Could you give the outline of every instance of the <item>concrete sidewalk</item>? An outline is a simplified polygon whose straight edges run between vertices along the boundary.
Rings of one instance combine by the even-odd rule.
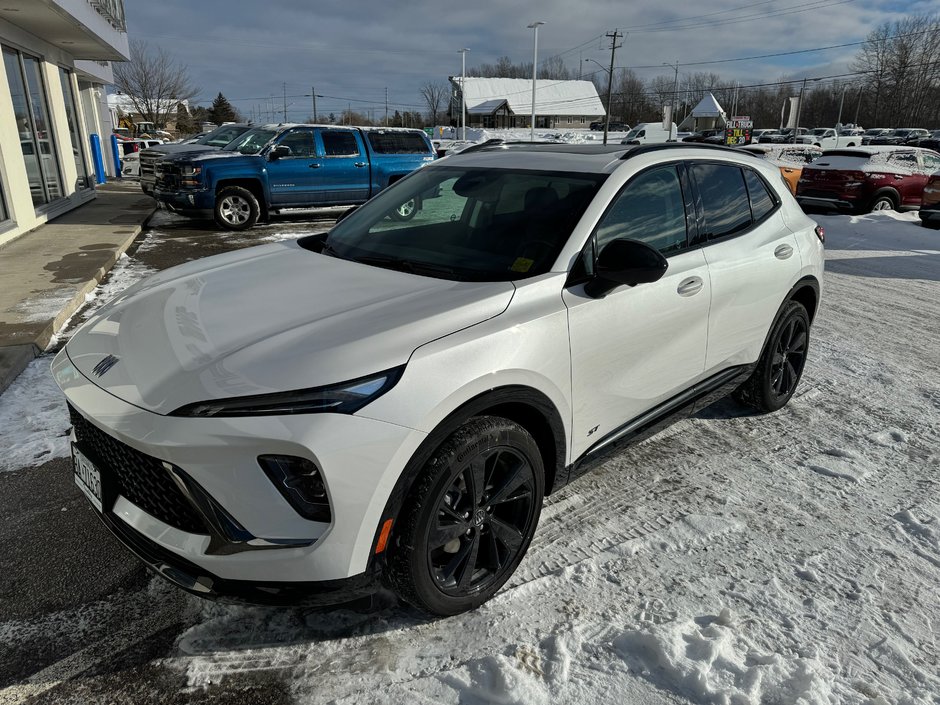
[[[7,388],[32,359],[43,351],[63,325],[85,302],[85,295],[92,291],[139,234],[154,209],[154,200],[143,195],[137,182],[112,182],[98,187],[95,199],[0,248],[0,392]]]

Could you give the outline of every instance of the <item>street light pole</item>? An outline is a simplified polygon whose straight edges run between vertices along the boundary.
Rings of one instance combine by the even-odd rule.
[[[678,88],[678,75],[679,63],[677,59],[674,67],[675,71],[674,87],[671,112],[670,116],[669,135],[668,142],[673,140],[672,126],[675,122],[676,103]],[[666,65],[673,66],[670,64],[663,64]]]
[[[458,51],[462,57],[462,69],[460,90],[461,92],[461,140],[466,140],[466,115],[465,92],[465,82],[466,76],[465,59],[466,53],[470,51],[468,48],[464,48]]]
[[[532,92],[531,115],[530,141],[535,141],[536,98],[537,61],[538,27],[546,23],[540,21],[536,21],[526,27],[534,30],[534,42],[533,65]]]

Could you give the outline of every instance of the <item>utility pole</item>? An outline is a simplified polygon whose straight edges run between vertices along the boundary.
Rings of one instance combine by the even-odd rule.
[[[853,123],[856,128],[858,127],[858,120],[863,91],[863,88],[860,84],[859,88],[859,92],[856,110],[855,113],[854,123]]]
[[[802,84],[798,104],[797,113],[792,142],[796,144],[799,133],[800,119],[807,78],[806,80],[804,77]]]
[[[388,89],[386,86],[385,91],[385,119],[384,126],[388,128]]]
[[[466,140],[466,110],[465,91],[466,69],[466,53],[471,50],[464,48],[456,52],[461,54],[462,58],[462,68],[460,89],[461,95],[461,140]]]
[[[670,116],[669,133],[668,141],[673,141],[672,125],[675,124],[675,117],[678,88],[678,75],[679,63],[677,59],[675,66],[675,73],[673,95],[671,112]]]
[[[607,112],[604,129],[603,144],[607,145],[612,103],[611,105],[612,91],[612,81],[616,49],[623,45],[617,44],[617,39],[623,36],[616,28],[612,34],[608,32],[605,36],[611,39],[611,54],[610,67],[608,75],[607,104]]]
[[[843,87],[840,103],[838,117],[836,123],[837,128],[841,127],[841,120],[845,95],[848,86],[846,83]]]
[[[314,85],[311,88],[312,101],[313,113],[313,122],[316,123],[318,122],[317,114],[316,95]]]
[[[546,24],[541,21],[536,21],[526,27],[534,30],[534,42],[532,88],[531,114],[530,135],[530,141],[535,141],[536,102],[537,61],[538,31],[539,26]]]
[[[283,89],[283,122],[286,123],[287,121],[287,114],[286,91],[286,82],[282,83]]]

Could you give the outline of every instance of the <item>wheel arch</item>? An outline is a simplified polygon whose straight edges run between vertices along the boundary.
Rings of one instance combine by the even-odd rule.
[[[870,206],[879,198],[883,196],[889,196],[892,200],[894,204],[894,209],[897,210],[901,203],[901,199],[900,192],[896,189],[889,186],[878,188],[871,196],[869,203]]]
[[[787,301],[795,300],[801,303],[806,309],[809,315],[810,322],[812,323],[818,308],[820,296],[820,286],[818,280],[812,276],[806,276],[797,282],[782,303],[775,317],[775,323]]]
[[[375,550],[383,524],[389,519],[394,519],[392,533],[394,538],[398,515],[422,469],[438,447],[458,428],[469,419],[478,416],[499,416],[515,422],[527,430],[538,445],[545,472],[545,495],[549,494],[565,484],[566,433],[560,412],[547,396],[534,388],[521,385],[509,385],[488,390],[465,402],[444,418],[428,435],[409,460],[389,496],[374,535],[370,561],[376,558]]]
[[[216,195],[223,189],[230,186],[238,186],[244,188],[252,193],[258,201],[260,212],[258,217],[267,218],[268,214],[268,206],[263,187],[259,180],[250,178],[228,178],[217,181],[215,185],[214,191]]]

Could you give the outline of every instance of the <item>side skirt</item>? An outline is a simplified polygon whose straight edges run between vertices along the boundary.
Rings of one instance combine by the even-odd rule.
[[[657,406],[602,438],[567,468],[567,484],[588,472],[622,450],[629,445],[654,435],[678,420],[684,419],[728,395],[744,382],[756,367],[755,364],[736,366],[722,371]]]

